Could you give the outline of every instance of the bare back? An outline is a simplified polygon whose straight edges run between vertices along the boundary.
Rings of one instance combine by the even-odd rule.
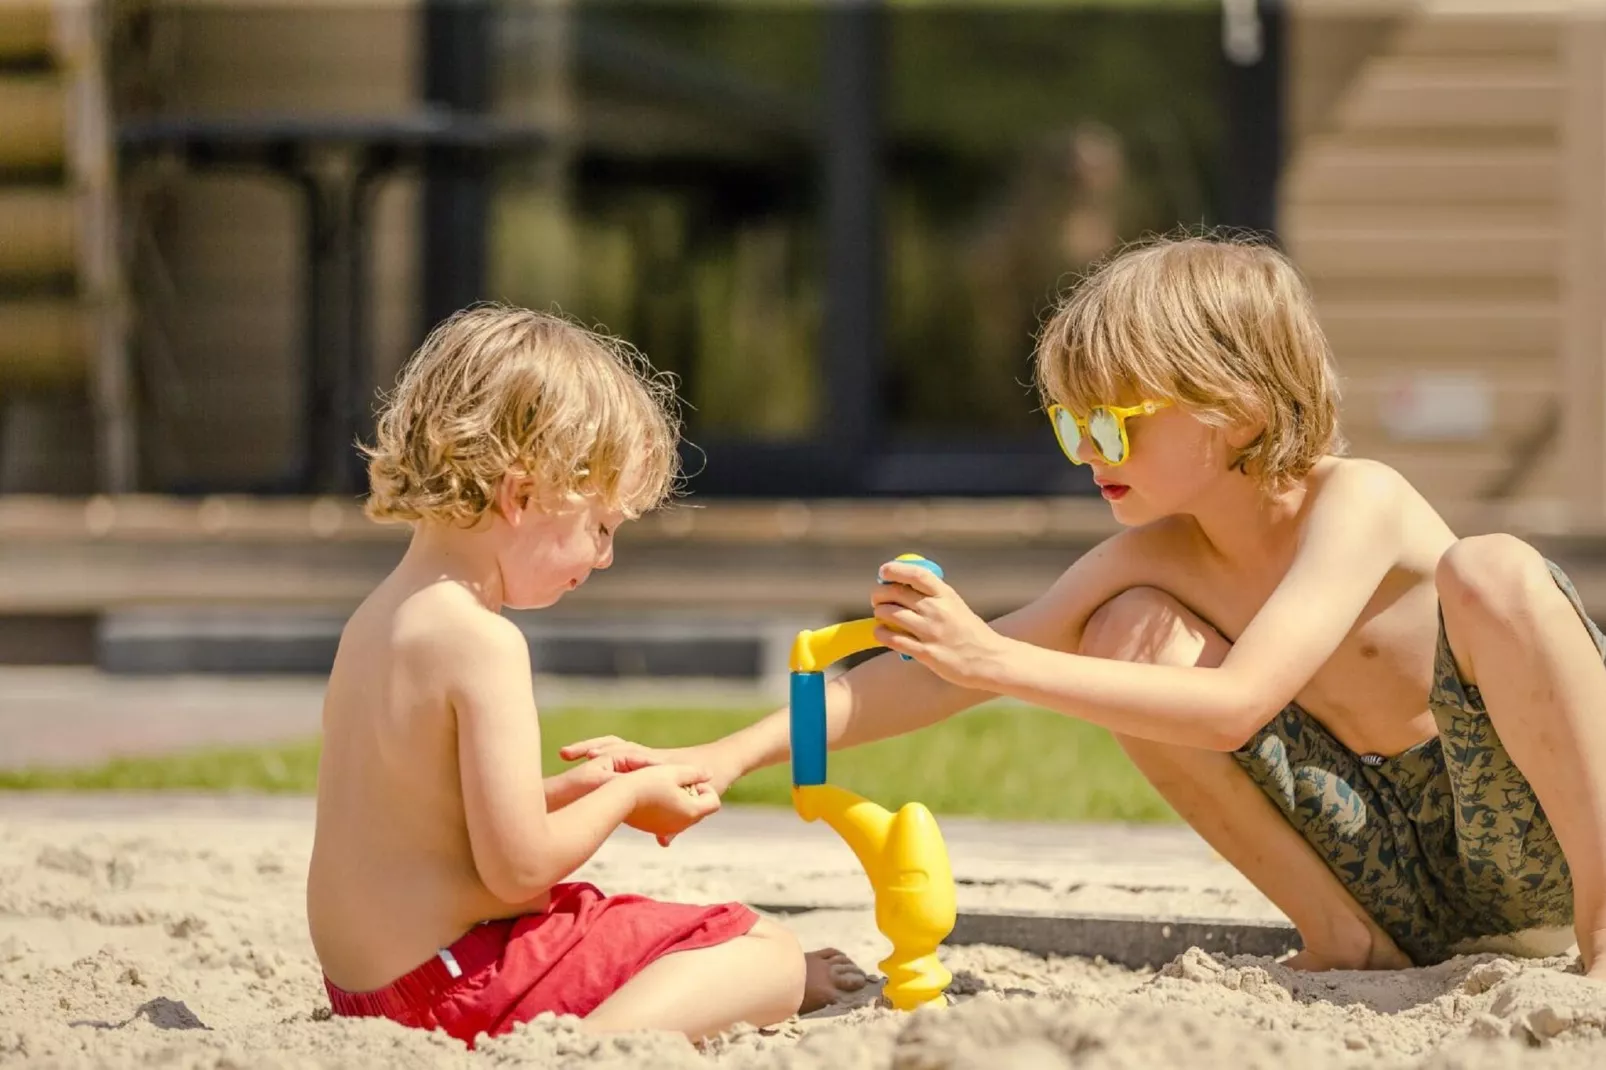
[[[473,628],[477,615],[491,615],[455,584],[435,583],[418,590],[391,577],[364,602],[344,629],[325,698],[315,840],[308,880],[307,910],[314,947],[330,981],[352,992],[376,989],[415,967],[480,921],[543,908],[539,901],[512,907],[489,893],[478,874],[469,841],[459,771],[456,727],[445,684],[418,653],[429,649],[438,630]]]

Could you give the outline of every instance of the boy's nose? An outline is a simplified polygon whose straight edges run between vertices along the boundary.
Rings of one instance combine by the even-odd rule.
[[[1090,435],[1083,435],[1077,445],[1076,454],[1078,460],[1085,464],[1103,463],[1104,459],[1098,452]]]
[[[597,569],[606,569],[610,567],[614,559],[614,548],[611,541],[606,549],[598,559],[594,567]]]

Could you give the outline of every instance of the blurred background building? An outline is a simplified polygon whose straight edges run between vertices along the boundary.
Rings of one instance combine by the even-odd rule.
[[[984,612],[1013,609],[1112,527],[1083,470],[1064,464],[1029,387],[1033,331],[1058,292],[1115,244],[1179,226],[1239,226],[1275,236],[1309,275],[1340,362],[1353,452],[1396,464],[1464,531],[1510,528],[1564,559],[1597,612],[1606,610],[1606,563],[1594,564],[1606,525],[1606,351],[1600,297],[1606,277],[1606,6],[1591,0],[820,0],[0,0],[0,661],[80,663],[127,671],[298,669],[326,666],[339,622],[399,551],[401,534],[360,520],[361,467],[350,443],[369,432],[373,401],[433,322],[479,298],[559,309],[627,338],[683,384],[691,504],[630,528],[616,568],[528,626],[539,670],[583,675],[688,674],[773,680],[792,628],[863,612],[864,590],[882,556],[914,548],[941,559]]]

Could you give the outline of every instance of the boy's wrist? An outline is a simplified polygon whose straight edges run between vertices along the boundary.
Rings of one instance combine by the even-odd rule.
[[[965,682],[969,688],[989,691],[999,694],[1009,694],[1016,683],[1015,670],[1018,664],[1018,654],[1022,644],[1018,641],[993,631],[994,639],[985,655],[973,663],[970,679]]]

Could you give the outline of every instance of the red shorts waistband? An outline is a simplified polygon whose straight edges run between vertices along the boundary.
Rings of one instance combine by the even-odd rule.
[[[380,1016],[394,1018],[432,1006],[446,990],[462,978],[472,976],[498,961],[504,946],[497,923],[487,923],[476,927],[417,967],[381,988],[364,992],[349,992],[335,985],[325,977],[325,987],[335,1014],[343,1016]]]

